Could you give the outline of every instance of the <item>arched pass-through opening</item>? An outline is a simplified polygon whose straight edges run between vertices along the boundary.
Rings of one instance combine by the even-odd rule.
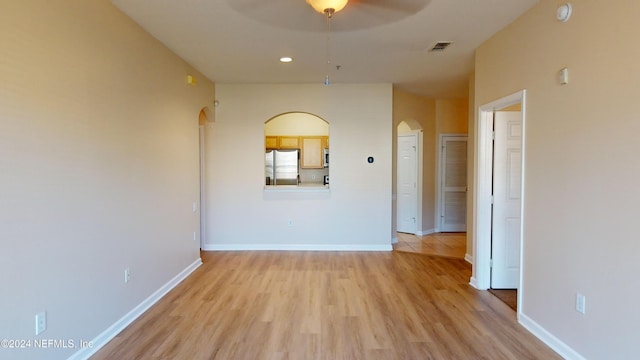
[[[265,143],[265,183],[266,189],[272,189],[279,186],[296,186],[302,188],[322,187],[329,188],[329,122],[313,114],[302,112],[286,112],[273,117],[267,120],[264,125]]]

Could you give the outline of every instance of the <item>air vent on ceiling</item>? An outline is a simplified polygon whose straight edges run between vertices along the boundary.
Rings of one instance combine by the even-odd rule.
[[[452,42],[448,41],[439,41],[441,42],[438,42],[428,51],[433,52],[443,52],[446,48],[452,44]]]

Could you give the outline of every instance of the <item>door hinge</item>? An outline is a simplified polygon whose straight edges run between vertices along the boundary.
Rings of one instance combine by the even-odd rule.
[[[493,267],[493,259],[490,259],[489,263],[490,267]]]
[[[493,206],[494,202],[494,197],[495,196],[491,195],[491,203]]]
[[[495,140],[495,131],[492,131],[492,140]]]

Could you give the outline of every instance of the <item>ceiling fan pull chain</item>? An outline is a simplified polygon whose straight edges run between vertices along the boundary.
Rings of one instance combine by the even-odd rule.
[[[330,85],[329,73],[331,61],[330,50],[331,25],[331,17],[333,13],[334,12],[328,11],[331,9],[327,9],[325,12],[327,16],[327,27],[326,50],[326,59],[325,70],[326,74],[325,78],[324,85]]]

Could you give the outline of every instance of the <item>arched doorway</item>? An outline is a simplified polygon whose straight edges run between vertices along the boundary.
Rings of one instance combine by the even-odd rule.
[[[207,107],[205,107],[200,110],[198,118],[199,138],[199,176],[200,182],[199,186],[200,192],[199,206],[200,214],[200,224],[199,228],[200,232],[200,248],[202,249],[206,241],[206,170],[205,166],[206,142],[205,143],[206,125],[214,122],[212,111]]]
[[[396,208],[396,230],[400,232],[414,234],[421,234],[422,230],[422,135],[422,131],[418,122],[413,120],[402,120],[397,127],[397,151],[396,174],[396,191],[397,195]]]

